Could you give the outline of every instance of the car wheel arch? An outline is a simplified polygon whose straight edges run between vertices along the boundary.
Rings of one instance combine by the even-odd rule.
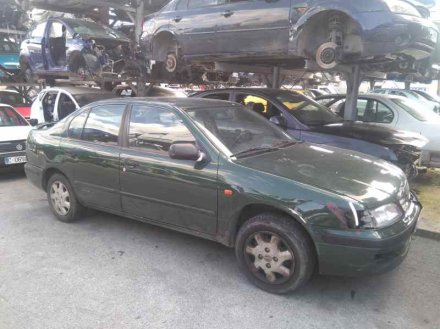
[[[70,182],[69,178],[67,176],[64,172],[59,169],[54,167],[50,167],[50,168],[45,169],[42,176],[42,187],[45,191],[47,189],[47,185],[51,177],[56,174],[59,174],[63,176]]]
[[[170,31],[166,30],[162,30],[155,34],[152,41],[152,47],[151,52],[153,60],[164,61],[168,53],[168,50],[172,47],[176,47],[177,51],[178,43],[175,34]]]
[[[295,43],[293,48],[298,56],[313,57],[316,49],[317,48],[328,39],[326,34],[329,30],[326,24],[321,23],[330,15],[335,14],[340,14],[344,19],[344,24],[349,23],[351,30],[356,30],[357,34],[359,34],[359,41],[362,41],[363,27],[360,23],[357,17],[352,14],[354,13],[344,8],[334,7],[321,7],[318,9],[309,11],[309,13],[301,17],[296,24],[292,26],[291,30],[294,31],[293,39]],[[315,40],[310,44],[309,40]],[[316,38],[316,34],[321,37]],[[317,29],[319,33],[316,32]]]
[[[292,220],[298,222],[311,239],[313,240],[310,233],[305,224],[304,220],[301,219],[299,214],[295,214],[294,212],[271,205],[264,204],[258,203],[252,203],[248,204],[242,208],[237,217],[235,223],[235,229],[233,237],[233,244],[235,243],[235,239],[236,235],[240,228],[245,222],[254,217],[260,214],[268,213],[275,214],[288,217]]]

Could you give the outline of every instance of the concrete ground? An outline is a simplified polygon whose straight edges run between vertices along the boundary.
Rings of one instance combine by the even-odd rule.
[[[55,220],[49,210],[44,193],[29,185],[22,174],[10,175],[0,176],[0,329],[125,328],[277,328],[412,328],[440,328],[440,242],[419,237],[414,240],[408,257],[398,269],[382,276],[359,278],[347,278],[315,276],[308,285],[294,294],[287,296],[270,295],[252,286],[238,270],[232,250],[215,243],[115,216],[97,213],[75,224],[64,224]]]

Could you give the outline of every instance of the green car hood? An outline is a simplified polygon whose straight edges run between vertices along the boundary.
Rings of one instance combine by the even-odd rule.
[[[388,199],[397,197],[398,192],[406,185],[406,178],[403,172],[397,167],[385,161],[356,152],[326,146],[303,143],[298,143],[290,147],[253,156],[237,159],[238,163],[244,166],[304,184],[312,186],[349,197],[363,203],[366,207],[374,207]]]

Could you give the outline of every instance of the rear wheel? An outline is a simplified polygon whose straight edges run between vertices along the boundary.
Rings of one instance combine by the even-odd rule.
[[[241,227],[238,233],[235,248],[236,256],[242,270],[249,280],[262,289],[269,292],[282,294],[293,291],[307,282],[313,272],[315,261],[315,256],[312,241],[302,227],[293,219],[286,216],[274,214],[261,214],[250,219]]]
[[[68,223],[72,222],[76,220],[82,215],[84,211],[84,207],[79,203],[71,186],[69,182],[66,177],[60,174],[54,174],[49,180],[47,186],[47,196],[50,207],[53,213],[60,221]]]

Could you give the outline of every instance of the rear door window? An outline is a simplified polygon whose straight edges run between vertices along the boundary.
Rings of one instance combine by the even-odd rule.
[[[129,130],[129,147],[137,149],[156,152],[162,154],[167,154],[171,145],[176,142],[184,142],[195,143],[195,139],[191,133],[174,112],[169,109],[161,108],[155,108],[143,105],[134,105],[131,111]]]
[[[83,140],[97,143],[102,143],[110,145],[118,145],[119,139],[119,135],[122,118],[125,108],[125,104],[117,104],[113,105],[105,105],[94,107],[90,112],[83,130],[82,137]]]

